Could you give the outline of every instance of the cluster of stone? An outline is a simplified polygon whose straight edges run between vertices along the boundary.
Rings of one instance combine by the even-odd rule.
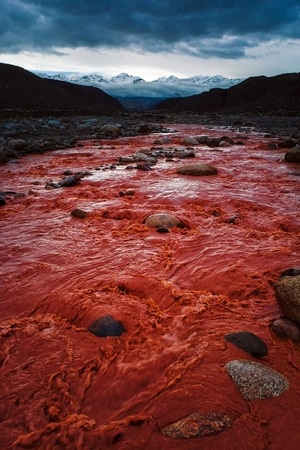
[[[29,118],[18,119],[12,118],[0,120],[0,164],[30,153],[43,153],[47,151],[73,147],[77,145],[78,141],[88,139],[115,139],[121,136],[132,136],[163,132],[169,132],[162,124],[145,123],[140,115],[133,115],[123,114],[117,116],[117,122],[115,116],[79,116],[57,117]]]

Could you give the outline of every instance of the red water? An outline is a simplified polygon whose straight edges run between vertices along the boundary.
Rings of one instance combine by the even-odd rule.
[[[10,200],[1,208],[0,287],[1,319],[1,376],[0,433],[1,449],[22,448],[47,449],[175,449],[291,450],[299,448],[300,361],[299,345],[275,337],[268,326],[281,315],[274,297],[272,285],[283,269],[299,265],[299,178],[295,174],[297,166],[283,162],[284,150],[269,150],[272,140],[256,134],[237,136],[229,130],[207,129],[198,126],[176,125],[178,132],[164,136],[172,140],[163,147],[175,146],[185,136],[198,134],[227,135],[246,144],[216,149],[198,146],[195,159],[169,162],[161,159],[151,171],[129,170],[119,166],[114,170],[94,170],[143,147],[149,148],[157,136],[123,138],[113,141],[84,142],[84,146],[37,155],[29,155],[1,167],[0,191],[24,192],[27,196]],[[283,374],[289,381],[291,388],[277,398],[245,402],[223,367],[232,359],[257,360],[224,340],[224,334],[238,330],[250,331],[261,337],[269,347],[269,355],[260,361]],[[166,438],[159,428],[193,412],[207,413],[215,410],[225,412],[233,421],[232,428],[217,435],[186,440]],[[189,223],[190,229],[173,229],[168,233],[161,234],[143,224],[143,219],[153,212],[169,212]],[[86,331],[92,320],[109,313],[122,322],[127,332],[119,337],[99,338]],[[209,162],[218,168],[219,175],[202,178],[176,175],[176,167],[187,162]],[[66,169],[93,172],[76,187],[46,190],[44,185],[51,179],[58,181]],[[73,218],[70,213],[76,207],[89,212],[86,219]],[[119,196],[119,192],[134,189],[134,195]],[[227,222],[236,214],[234,223]]]

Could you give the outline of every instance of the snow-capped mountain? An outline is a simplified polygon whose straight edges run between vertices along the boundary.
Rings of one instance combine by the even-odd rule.
[[[178,78],[173,75],[166,77],[161,77],[156,80],[150,81],[146,81],[140,77],[127,74],[128,73],[121,73],[110,78],[96,73],[85,74],[66,72],[57,73],[51,72],[34,72],[41,77],[71,82],[77,84],[93,86],[97,87],[109,94],[120,99],[125,98],[144,97],[158,99],[177,97],[182,97],[199,94],[212,88],[228,88],[244,80],[240,78],[231,79],[223,77],[222,75],[208,76],[201,75],[187,78]]]

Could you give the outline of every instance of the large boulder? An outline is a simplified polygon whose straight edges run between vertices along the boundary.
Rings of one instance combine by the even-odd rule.
[[[120,135],[121,131],[120,127],[112,124],[105,124],[107,125],[103,125],[100,130],[103,134],[116,138]]]
[[[14,150],[19,150],[25,147],[26,145],[26,141],[22,139],[12,139],[8,141],[8,147]]]
[[[280,396],[283,392],[289,388],[288,380],[282,375],[273,369],[256,362],[245,360],[232,360],[226,364],[226,370],[239,390],[241,394],[246,401],[250,401],[256,399],[260,399]]]
[[[214,435],[228,429],[232,426],[232,421],[224,412],[217,411],[204,414],[199,412],[195,412],[182,418],[175,422],[161,428],[161,432],[168,438],[181,439],[187,439]]]
[[[266,345],[262,340],[262,339],[257,336],[253,333],[245,331],[241,331],[237,332],[231,333],[225,336],[225,340],[229,342],[253,356],[256,357],[262,357],[268,355],[268,349]]]
[[[147,216],[144,220],[143,223],[152,228],[161,229],[161,228],[165,228],[169,229],[174,227],[185,228],[186,226],[179,218],[171,214],[165,213],[158,213]]]
[[[290,339],[295,342],[300,342],[300,330],[296,323],[288,319],[284,318],[279,318],[274,321],[271,327],[272,332],[277,336],[282,339]]]
[[[278,279],[274,284],[274,288],[276,299],[284,315],[284,316],[300,325],[300,275],[295,276],[283,276]]]
[[[125,330],[121,322],[117,320],[110,315],[106,315],[108,316],[102,316],[97,319],[89,326],[88,331],[93,334],[99,337],[115,336],[119,336],[125,332]]]
[[[285,156],[285,160],[288,162],[300,162],[300,146],[298,145],[297,145],[292,148],[291,148],[286,152]]]
[[[217,169],[213,166],[209,164],[201,163],[197,163],[193,164],[189,164],[184,166],[179,167],[177,170],[177,174],[184,175],[200,176],[215,175],[218,173]]]
[[[183,139],[182,138],[181,144],[186,146],[190,146],[199,145],[199,141],[196,138],[192,137],[187,137]]]

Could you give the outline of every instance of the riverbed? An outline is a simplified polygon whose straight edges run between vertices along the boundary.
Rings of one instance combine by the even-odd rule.
[[[0,440],[2,449],[21,448],[52,449],[142,449],[275,450],[298,448],[299,439],[299,344],[275,337],[269,327],[281,314],[274,295],[273,284],[285,269],[299,265],[299,166],[284,161],[284,149],[277,147],[274,138],[249,130],[243,133],[224,127],[169,124],[169,133],[84,141],[74,147],[16,159],[1,167],[0,191],[6,192],[6,204],[0,208],[1,236],[0,254],[1,370]],[[224,369],[226,363],[235,359],[257,360],[288,378],[290,388],[279,397],[246,402]],[[131,156],[144,149],[173,149],[182,145],[182,138],[196,135],[229,136],[235,144],[214,148],[201,145],[193,147],[195,155],[191,160],[162,156],[146,170],[139,170],[135,164],[119,164],[119,158]],[[206,414],[216,410],[226,413],[232,421],[231,428],[218,434],[190,439],[171,439],[160,432],[163,427],[196,411]],[[225,340],[224,335],[237,331],[250,331],[260,337],[268,347],[268,356],[255,358]],[[122,323],[125,331],[120,337],[98,337],[87,330],[92,322],[103,315],[110,315]],[[165,213],[177,216],[186,226],[161,231],[144,224],[145,217],[155,213]],[[177,174],[177,168],[191,162],[209,163],[218,169],[217,175],[199,177]],[[45,188],[48,182],[62,179],[66,173],[85,173],[79,183],[71,187]],[[87,213],[85,218],[74,217],[71,213],[76,208]]]

